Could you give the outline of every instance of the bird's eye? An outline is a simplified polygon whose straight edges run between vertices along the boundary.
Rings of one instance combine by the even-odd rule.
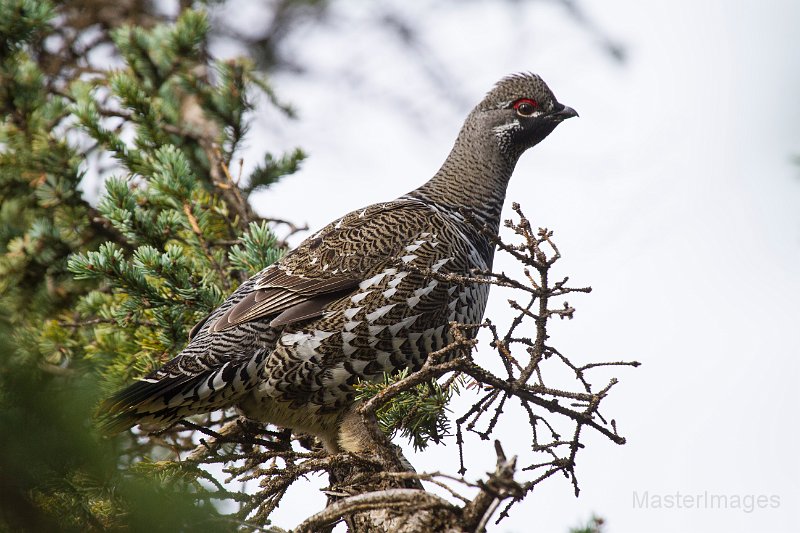
[[[513,107],[516,111],[518,115],[528,117],[532,116],[540,105],[533,99],[524,98],[518,100],[514,102]]]

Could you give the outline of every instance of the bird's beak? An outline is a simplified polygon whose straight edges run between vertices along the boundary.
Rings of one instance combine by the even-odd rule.
[[[561,109],[551,114],[551,116],[556,117],[562,121],[573,117],[577,117],[580,115],[574,109],[568,106],[563,106],[563,104]]]

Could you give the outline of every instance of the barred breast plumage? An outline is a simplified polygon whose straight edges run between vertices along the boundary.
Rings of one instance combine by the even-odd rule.
[[[354,402],[354,383],[379,378],[386,372],[420,368],[428,354],[449,343],[448,322],[480,322],[488,299],[488,285],[450,283],[428,272],[470,275],[474,269],[491,269],[494,247],[463,217],[463,209],[496,233],[507,183],[519,156],[549,134],[564,119],[577,114],[558,102],[541,79],[532,73],[502,79],[469,116],[449,157],[436,175],[423,186],[398,199],[356,210],[326,226],[280,260],[241,285],[223,304],[193,330],[189,344],[175,359],[110,399],[110,429],[122,429],[140,422],[171,423],[189,415],[235,405],[251,418],[312,433],[319,436],[328,449],[351,448],[342,434],[342,420]]]

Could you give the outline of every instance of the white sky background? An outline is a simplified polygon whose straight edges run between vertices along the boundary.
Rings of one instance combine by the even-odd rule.
[[[296,39],[297,63],[310,66],[311,76],[283,75],[272,80],[279,94],[298,108],[300,120],[289,124],[268,113],[257,120],[249,137],[246,166],[259,161],[263,150],[301,146],[312,155],[300,172],[255,198],[258,213],[319,227],[350,210],[401,195],[427,180],[444,160],[467,112],[502,75],[529,70],[541,74],[561,101],[581,112],[522,158],[509,187],[506,214],[510,216],[510,200],[519,201],[534,225],[552,228],[563,255],[554,275],[569,275],[574,286],[592,285],[593,294],[568,298],[578,310],[574,321],[553,324],[551,344],[578,361],[636,359],[644,364],[638,369],[623,368],[610,373],[622,379],[606,402],[605,414],[616,419],[629,444],[620,447],[592,434],[577,459],[581,496],[574,498],[570,484],[560,476],[547,481],[492,532],[564,532],[596,513],[608,520],[608,532],[673,531],[796,531],[800,466],[797,445],[800,266],[800,170],[791,157],[800,152],[800,32],[800,3],[787,0],[632,2],[610,0],[585,4],[592,19],[630,51],[629,63],[619,67],[602,54],[593,38],[574,24],[558,5],[544,2],[466,4],[458,8],[394,2],[396,10],[407,14],[443,75],[457,82],[458,94],[443,94],[394,42],[361,23],[366,3],[339,2],[332,24]],[[633,506],[634,490],[640,495],[699,494],[779,496],[780,506],[747,513],[739,509],[638,509]],[[291,491],[275,516],[277,525],[291,527],[325,503],[321,494],[309,486]],[[454,440],[410,458],[418,470],[458,470],[457,449]],[[478,477],[494,467],[492,446],[473,437],[466,446],[476,466],[467,474]],[[527,434],[507,424],[501,434],[507,454],[521,453],[528,445]],[[495,291],[486,314],[499,322],[506,316],[504,297]],[[495,270],[515,268],[498,255]]]

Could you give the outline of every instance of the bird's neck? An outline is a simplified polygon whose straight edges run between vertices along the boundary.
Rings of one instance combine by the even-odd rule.
[[[465,208],[473,213],[479,223],[487,225],[496,233],[498,231],[502,207],[505,199],[507,185],[519,157],[504,155],[492,134],[471,126],[468,120],[462,129],[452,150],[440,169],[429,181],[413,191],[409,195],[455,211]]]

